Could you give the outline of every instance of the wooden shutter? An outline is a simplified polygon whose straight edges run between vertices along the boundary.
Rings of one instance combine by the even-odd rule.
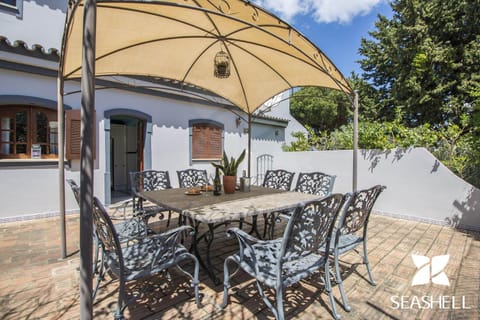
[[[221,159],[222,155],[222,128],[219,127],[212,124],[200,123],[192,125],[192,160],[208,160]]]
[[[81,151],[81,109],[76,109],[74,110],[67,110],[65,123],[66,123],[65,142],[66,150],[65,155],[66,159],[71,160],[80,159]],[[93,135],[92,137],[93,141],[93,147],[94,159],[96,156],[96,120],[94,120]],[[93,119],[96,119],[95,115]]]

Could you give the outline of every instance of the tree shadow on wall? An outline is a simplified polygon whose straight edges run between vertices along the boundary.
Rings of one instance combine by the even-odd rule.
[[[401,160],[406,153],[410,153],[413,148],[396,148],[398,149],[380,150],[376,149],[370,150],[360,150],[362,157],[370,162],[369,171],[373,172],[379,163],[383,160],[387,161],[391,155],[392,157],[391,162],[393,163]]]
[[[480,190],[472,186],[465,200],[461,201],[455,200],[453,203],[454,207],[458,209],[461,213],[461,215],[456,213],[451,217],[445,219],[448,225],[460,229],[466,229],[471,230],[480,231]]]

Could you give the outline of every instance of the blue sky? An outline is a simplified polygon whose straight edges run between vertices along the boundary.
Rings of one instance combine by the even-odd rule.
[[[279,16],[292,25],[321,49],[334,63],[345,76],[349,76],[352,70],[359,74],[363,71],[355,61],[361,58],[358,53],[361,37],[368,37],[368,32],[374,30],[374,23],[377,19],[378,13],[391,18],[392,14],[390,6],[386,0],[257,0],[256,3]]]

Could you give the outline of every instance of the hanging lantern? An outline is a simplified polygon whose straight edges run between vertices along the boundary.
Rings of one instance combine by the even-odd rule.
[[[230,58],[228,54],[222,50],[216,54],[214,60],[214,73],[215,77],[220,78],[228,78],[230,75]]]

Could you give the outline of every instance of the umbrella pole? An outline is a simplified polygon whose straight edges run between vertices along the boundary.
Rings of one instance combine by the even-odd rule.
[[[251,177],[251,142],[252,138],[251,129],[252,116],[250,112],[248,115],[248,177],[252,178]]]
[[[80,289],[80,320],[91,320],[93,316],[92,281],[93,276],[92,259],[92,242],[93,226],[92,222],[93,202],[93,134],[95,102],[95,56],[96,34],[96,0],[86,0],[84,10],[83,44],[82,61],[82,70],[81,89],[82,93],[81,114],[81,128],[82,135],[80,173]]]
[[[353,159],[352,188],[353,192],[357,192],[358,176],[358,91],[354,90],[354,101],[353,106],[354,110],[353,125]]]
[[[63,78],[59,70],[59,74],[57,80],[57,119],[58,123],[57,128],[57,140],[58,166],[59,198],[59,206],[60,224],[61,246],[61,257],[62,259],[66,258],[67,254],[66,249],[66,232],[65,209],[65,186],[64,153],[64,112],[63,89],[64,84],[63,82]]]

